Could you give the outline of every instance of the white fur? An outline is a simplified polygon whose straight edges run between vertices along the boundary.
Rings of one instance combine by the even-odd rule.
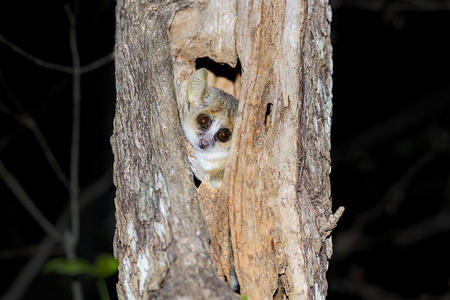
[[[205,176],[212,170],[217,169],[224,168],[229,151],[228,149],[219,151],[213,146],[216,141],[214,141],[216,132],[221,128],[222,122],[214,120],[207,132],[201,135],[197,134],[191,126],[183,126],[184,131],[187,139],[194,149],[194,153],[189,158],[190,165],[196,177],[201,181],[203,181]],[[206,149],[201,149],[199,146],[200,139],[206,139],[211,146]],[[210,181],[214,188],[216,186],[221,182]]]
[[[206,152],[209,150],[213,150],[209,148],[207,149],[201,149],[199,146],[199,142],[201,138],[206,140],[212,145],[215,141],[214,142],[215,135],[221,127],[223,122],[219,122],[215,120],[214,119],[212,123],[210,126],[207,131],[207,132],[202,135],[199,135],[199,134],[195,132],[194,128],[190,126],[185,126],[183,123],[183,129],[185,133],[186,138],[196,151]]]
[[[189,156],[189,161],[192,169],[196,177],[202,182],[207,174],[212,170],[225,167],[226,159],[230,151],[224,151],[211,153],[207,153],[199,151],[195,151],[192,155]],[[214,187],[214,182],[211,178],[211,183]]]

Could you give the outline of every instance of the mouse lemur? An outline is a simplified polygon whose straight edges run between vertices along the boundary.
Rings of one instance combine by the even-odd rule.
[[[182,125],[186,138],[193,148],[193,153],[189,158],[191,167],[196,177],[202,182],[207,174],[210,176],[210,182],[213,187],[217,187],[222,181],[224,170],[229,154],[235,119],[239,101],[229,94],[219,89],[207,87],[207,78],[208,74],[206,69],[202,68],[193,73],[189,79],[187,90],[187,102],[183,104]]]

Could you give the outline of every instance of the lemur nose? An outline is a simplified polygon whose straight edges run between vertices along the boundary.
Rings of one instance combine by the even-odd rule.
[[[206,149],[208,146],[208,142],[206,140],[202,139],[200,139],[199,143],[199,147],[202,149]]]

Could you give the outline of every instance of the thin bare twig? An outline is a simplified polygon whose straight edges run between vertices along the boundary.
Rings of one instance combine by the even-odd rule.
[[[27,290],[30,284],[40,271],[42,266],[51,254],[56,243],[53,239],[48,236],[44,240],[40,245],[36,254],[27,263],[22,269],[19,274],[10,286],[8,290],[1,296],[0,300],[17,300],[21,299]]]
[[[22,186],[17,180],[9,171],[5,166],[1,160],[0,162],[0,176],[5,183],[28,212],[35,220],[44,230],[47,234],[57,241],[62,241],[63,239],[61,234],[48,220],[34,203]]]
[[[393,19],[394,16],[399,14],[399,13],[411,11],[426,12],[441,11],[445,11],[450,10],[450,1],[444,1],[422,0],[404,0],[402,1],[396,1],[389,3],[386,7],[384,11],[384,17],[387,19]]]
[[[403,246],[407,246],[416,243],[432,236],[435,234],[450,231],[450,213],[440,213],[435,215],[428,219],[424,220],[409,227],[402,229],[395,233],[393,241],[398,245]]]
[[[0,42],[4,44],[10,48],[12,50],[37,65],[45,68],[57,71],[71,74],[72,70],[71,67],[66,66],[53,63],[45,61],[36,57],[17,46],[9,41],[1,35],[0,36]]]
[[[28,125],[27,128],[32,132],[39,144],[47,160],[59,179],[64,185],[67,189],[70,186],[69,181],[66,175],[61,168],[49,146],[42,132],[36,123],[34,119],[30,117],[26,117],[25,121]]]
[[[69,181],[56,159],[45,138],[41,130],[37,125],[35,121],[31,116],[27,114],[21,115],[13,112],[1,103],[0,104],[0,111],[10,116],[20,124],[32,132],[33,135],[36,139],[45,157],[60,181],[69,189]]]
[[[72,132],[70,163],[70,193],[71,231],[66,236],[66,241],[65,245],[66,249],[66,253],[69,259],[76,259],[76,248],[78,243],[80,231],[80,215],[79,192],[79,172],[80,130],[80,115],[81,93],[81,80],[80,60],[78,50],[76,31],[76,19],[69,6],[66,3],[65,10],[69,21],[70,29],[70,46],[72,57],[72,91],[73,109]],[[72,280],[72,293],[75,300],[81,300],[84,298],[82,293],[81,282],[78,280]]]
[[[72,71],[73,76],[72,85],[73,117],[70,165],[70,196],[72,224],[71,229],[71,233],[74,244],[77,244],[79,237],[79,152],[80,130],[80,104],[81,100],[80,93],[81,88],[80,75],[80,62],[76,38],[76,29],[75,31],[76,22],[75,17],[67,4],[65,8],[69,20],[70,28],[70,45],[72,56],[72,62],[73,64]]]
[[[404,191],[416,175],[430,162],[436,157],[437,153],[435,150],[430,150],[426,152],[419,158],[408,168],[404,172],[400,177],[400,179],[387,190],[382,200],[378,202],[378,204],[365,212],[360,214],[353,224],[348,230],[341,232],[336,235],[336,254],[335,258],[338,260],[343,258],[354,252],[363,250],[370,246],[370,238],[362,234],[367,225],[380,216],[385,212],[394,212],[403,200]]]
[[[8,47],[15,52],[37,65],[45,68],[69,74],[73,74],[73,67],[59,64],[51,63],[36,57],[22,49],[8,40],[0,34],[0,43],[2,43]],[[102,57],[87,65],[80,67],[80,73],[82,74],[90,72],[114,60],[114,53],[110,53]]]
[[[27,246],[19,247],[15,248],[11,248],[1,249],[0,252],[0,260],[12,259],[25,257],[29,257],[33,256],[36,252],[38,247],[38,245],[31,245]]]
[[[83,66],[80,67],[80,73],[83,74],[90,72],[108,63],[113,61],[114,59],[114,53],[110,53],[102,57],[87,65]]]
[[[406,107],[391,117],[372,126],[351,137],[347,140],[334,146],[332,153],[333,157],[333,164],[335,167],[348,161],[353,161],[363,155],[371,147],[392,138],[421,123],[431,118],[435,118],[436,113],[445,110],[449,109],[449,102],[446,97],[450,91],[449,89],[445,89],[435,94],[428,95],[422,99]]]
[[[0,298],[0,300],[16,300],[21,299],[34,279],[39,273],[42,266],[52,253],[56,243],[53,239],[47,236],[41,242],[35,255],[26,263],[12,283],[9,288]],[[110,170],[89,186],[81,191],[80,196],[80,208],[84,209],[91,203],[107,192],[112,187],[111,172]],[[59,231],[64,232],[68,227],[69,214],[70,210],[70,206],[67,206],[58,219],[56,226]]]

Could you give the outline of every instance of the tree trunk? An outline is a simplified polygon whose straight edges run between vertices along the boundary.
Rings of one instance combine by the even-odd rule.
[[[234,266],[242,292],[250,299],[324,299],[327,288],[325,276],[331,252],[331,233],[343,209],[332,215],[329,178],[330,166],[331,78],[330,8],[327,0],[245,1],[234,0],[184,1],[141,1],[121,0],[117,5],[116,61],[117,103],[112,144],[115,160],[114,177],[117,190],[115,203],[117,224],[114,249],[120,263],[117,289],[120,299],[186,297],[194,299],[233,298],[233,293],[220,278],[231,281],[230,265]],[[213,191],[207,182],[203,182],[197,194],[188,165],[177,107],[184,101],[187,79],[195,68],[195,59],[206,56],[218,62],[236,66],[238,58],[242,66],[242,77],[230,82],[216,79],[217,87],[226,82],[240,99],[238,115],[233,134],[231,159],[220,188]]]

